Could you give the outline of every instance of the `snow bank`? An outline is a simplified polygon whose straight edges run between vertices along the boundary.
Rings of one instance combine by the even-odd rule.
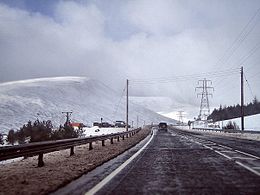
[[[126,129],[124,128],[100,128],[97,126],[93,126],[95,127],[87,128],[83,128],[84,132],[83,134],[87,137],[92,136],[106,135],[107,134],[118,133],[126,131]],[[133,129],[128,129],[131,130]]]
[[[244,120],[245,120],[245,130],[247,130],[260,131],[260,114],[256,114],[258,115],[246,116]],[[241,130],[241,118],[235,118],[237,119],[227,120],[223,121],[223,125],[225,126],[229,121],[236,122],[236,123],[239,127]]]
[[[222,131],[205,130],[204,131],[195,129],[189,129],[189,127],[187,126],[176,126],[176,128],[187,131],[191,132],[195,132],[203,134],[212,135],[216,135],[220,136],[231,137],[243,139],[255,140],[260,141],[260,134],[248,133],[230,133]]]

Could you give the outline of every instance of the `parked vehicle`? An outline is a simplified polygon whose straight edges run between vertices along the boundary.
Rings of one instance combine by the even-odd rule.
[[[102,122],[100,125],[100,127],[106,127],[104,128],[111,127],[113,126],[107,122]]]
[[[94,121],[93,126],[100,126],[100,123],[99,122],[95,122]]]
[[[115,123],[115,127],[121,128],[125,128],[126,127],[126,123],[123,121],[116,121]]]

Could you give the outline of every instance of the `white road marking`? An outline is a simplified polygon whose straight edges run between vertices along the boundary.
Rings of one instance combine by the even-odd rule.
[[[222,150],[219,152],[228,153],[237,153],[237,152],[230,150]]]
[[[236,159],[247,160],[257,160],[255,158],[243,157],[232,157],[232,159]]]
[[[224,147],[224,148],[232,150],[232,148],[230,147],[219,144],[219,146]]]
[[[203,144],[208,145],[213,145],[211,146],[216,145],[218,144],[215,143],[203,142],[202,141]]]
[[[225,158],[229,158],[227,159],[232,160],[232,158],[218,151],[214,150],[215,152],[225,157]]]
[[[234,150],[237,152],[245,155],[250,156],[257,159],[260,159],[260,157],[258,157],[254,155],[244,152],[238,150]]]
[[[106,177],[100,182],[87,192],[86,191],[85,195],[92,195],[96,193],[102,188],[110,181],[121,171],[130,163],[146,148],[153,138],[154,137],[154,133],[153,133],[149,141],[137,152],[127,160],[115,170]]]
[[[254,169],[260,169],[260,167],[250,167],[234,159],[245,160],[259,160],[260,158],[254,155],[244,152],[237,150],[235,150],[230,147],[219,144],[213,142],[209,142],[205,140],[196,139],[199,141],[196,141],[191,138],[188,139],[198,144],[200,144],[204,147],[208,149],[212,150],[222,156],[230,160],[232,160],[237,164],[250,171],[258,176],[260,176],[260,172]],[[222,153],[234,153],[238,154],[239,153],[248,156],[252,157],[251,158],[247,157],[231,157]],[[218,146],[220,148],[214,148],[214,146]],[[221,152],[222,147],[224,149],[224,148],[227,150],[222,150]]]
[[[204,147],[209,149],[212,150],[214,149],[206,145],[203,145]]]
[[[250,171],[258,176],[260,176],[260,172],[257,171],[260,167],[250,167],[234,159],[247,160],[259,160],[260,158],[260,157],[254,156],[256,155],[248,154],[248,153],[237,150],[234,150],[233,148],[219,144],[215,143],[216,144],[211,144],[215,142],[212,142],[205,140],[197,138],[192,138],[192,136],[189,136],[189,140],[194,142],[195,143],[200,144],[204,147],[208,149],[212,150],[222,156],[228,159],[233,161],[237,164]],[[249,156],[253,158],[243,157],[234,157],[235,159],[227,155],[222,153],[222,152],[227,153],[239,153],[248,156]],[[213,147],[215,146],[219,146],[220,148],[217,149]],[[221,151],[221,147],[227,149]],[[212,147],[210,147],[211,145]],[[198,141],[195,141],[196,140]]]
[[[260,173],[257,171],[247,166],[240,162],[236,161],[237,164],[252,172],[257,175],[260,176]]]

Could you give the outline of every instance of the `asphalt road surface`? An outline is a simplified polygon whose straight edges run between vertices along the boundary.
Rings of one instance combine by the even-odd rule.
[[[254,151],[254,154],[259,154],[259,142],[248,143],[244,140],[236,139],[234,144],[234,140],[229,138],[220,138],[216,136],[210,137],[197,134],[192,134],[172,129],[167,132],[158,131],[151,142],[141,154],[102,188],[96,194],[211,194],[260,194],[260,177],[257,171],[260,167],[258,156],[247,154],[242,151],[236,149],[241,149],[250,146],[249,151]],[[234,149],[230,147],[235,146],[237,147]],[[211,142],[218,141],[218,143]]]
[[[208,135],[192,132],[183,131],[176,129],[168,129],[168,132],[155,130],[153,136],[153,140],[148,138],[138,145],[125,153],[99,167],[63,188],[54,193],[55,194],[103,194],[207,194],[260,194],[260,142],[219,136],[215,135]],[[132,158],[137,151],[141,152],[131,162],[127,159]],[[121,168],[123,163],[127,165],[119,171],[115,171]],[[145,142],[147,146],[144,148]],[[129,161],[128,165],[125,161]]]

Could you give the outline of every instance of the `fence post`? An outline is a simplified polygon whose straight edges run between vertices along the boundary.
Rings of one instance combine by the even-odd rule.
[[[43,157],[43,153],[40,153],[38,157],[38,167],[43,167],[44,165]]]
[[[117,139],[118,143],[120,140],[120,136],[118,136]]]
[[[74,148],[73,145],[70,149],[70,156],[74,155]]]
[[[111,144],[113,144],[113,138],[111,138],[110,142],[111,140]]]
[[[102,140],[102,146],[105,146],[105,140]]]
[[[123,134],[122,138],[124,141],[125,138]]]
[[[92,150],[93,149],[92,142],[90,142],[89,145],[89,150]]]

